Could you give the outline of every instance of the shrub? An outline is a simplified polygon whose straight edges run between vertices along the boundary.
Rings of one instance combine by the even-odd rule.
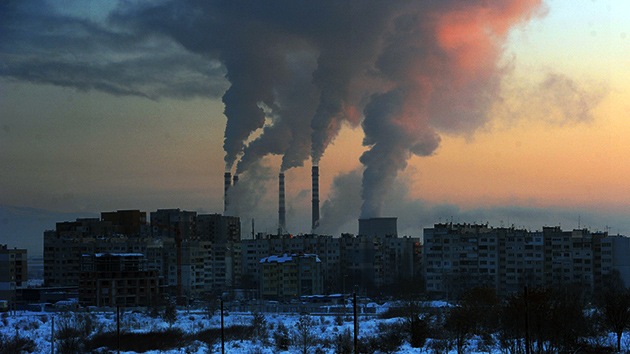
[[[82,338],[91,333],[84,334],[85,326],[84,324],[80,324],[76,317],[70,314],[59,317],[57,324],[58,329],[55,333],[55,338],[57,341],[57,353],[62,354],[70,354],[83,352],[84,343]]]
[[[273,335],[274,343],[277,349],[281,351],[287,351],[291,343],[287,327],[281,322],[277,326],[276,330]]]
[[[39,329],[40,325],[40,322],[36,321],[29,321],[24,327],[23,329],[26,331],[30,331]]]
[[[0,334],[0,354],[4,354],[23,353],[25,352],[32,353],[37,349],[35,342],[31,339],[19,336],[16,332],[16,336],[10,337]]]
[[[430,349],[432,353],[438,354],[443,353],[448,353],[452,347],[452,345],[450,341],[446,339],[434,339],[428,344],[428,349]]]
[[[398,350],[398,349],[402,344],[404,340],[404,333],[402,329],[402,325],[398,323],[392,324],[386,324],[380,323],[378,326],[378,334],[374,336],[362,339],[359,344],[359,348],[361,352],[367,352],[371,353],[375,352],[392,353]]]
[[[252,335],[253,331],[253,326],[236,325],[224,328],[225,341],[250,339]],[[190,335],[191,340],[196,340],[201,341],[205,343],[209,346],[211,346],[215,343],[221,340],[221,328],[208,328],[199,331],[199,332]]]
[[[335,315],[334,320],[336,325],[338,326],[342,326],[344,323],[344,318],[342,314],[340,313],[339,313]]]
[[[171,328],[166,330],[143,333],[121,333],[120,338],[120,351],[127,351],[142,352],[151,351],[163,351],[175,349],[188,345],[190,341],[180,329]],[[91,339],[86,342],[85,351],[88,351],[100,348],[107,348],[111,350],[117,349],[118,337],[116,332],[108,332],[94,335]]]
[[[170,301],[166,303],[165,309],[162,318],[168,323],[170,328],[176,321],[177,319],[177,312],[175,303],[171,301]]]
[[[430,333],[430,325],[428,319],[424,318],[417,318],[412,319],[410,325],[411,334],[410,343],[411,347],[417,348],[421,348],[425,346],[426,341]]]
[[[353,335],[349,329],[345,329],[342,333],[335,335],[334,339],[333,346],[335,350],[335,353],[342,354],[351,354],[353,351]]]

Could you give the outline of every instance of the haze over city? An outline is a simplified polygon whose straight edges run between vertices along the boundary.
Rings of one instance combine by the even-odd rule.
[[[292,233],[311,232],[311,164],[320,168],[320,234],[356,233],[358,217],[397,216],[399,234],[420,236],[423,228],[440,221],[475,222],[531,228],[553,225],[630,234],[629,141],[630,26],[623,16],[630,12],[627,1],[348,1],[344,7],[331,2],[281,2],[112,1],[108,2],[21,0],[0,4],[0,237],[11,246],[27,247],[56,222],[110,210],[175,208],[223,214],[223,177],[226,170],[241,177],[227,212],[241,217],[245,226],[254,218],[258,232],[276,232],[278,216],[278,172],[286,172],[287,230]]]

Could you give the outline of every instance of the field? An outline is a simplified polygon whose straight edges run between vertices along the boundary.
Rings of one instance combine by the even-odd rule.
[[[83,309],[76,311],[20,311],[5,313],[0,316],[0,333],[2,337],[0,353],[16,353],[21,349],[28,352],[45,353],[55,353],[115,353],[119,347],[121,353],[221,353],[221,316],[218,310],[183,308],[178,309],[165,307],[158,309],[121,309],[118,322],[116,309]],[[354,321],[352,306],[348,306],[344,309],[326,309],[318,313],[300,313],[224,311],[224,353],[313,353],[318,354],[353,353]],[[409,322],[403,313],[386,304],[370,304],[373,311],[359,310],[357,318],[358,331],[358,345],[362,353],[457,353],[454,338],[445,338],[444,333],[432,333],[429,327],[425,333],[422,348],[412,348],[407,330]],[[465,353],[510,353],[506,348],[501,348],[493,335],[486,337],[472,336],[466,340]],[[604,340],[600,345],[611,345],[612,337]],[[438,304],[437,310],[446,309],[446,304]]]

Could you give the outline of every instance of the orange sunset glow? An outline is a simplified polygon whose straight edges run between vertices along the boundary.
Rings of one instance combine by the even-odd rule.
[[[239,182],[253,190],[244,220],[255,219],[262,230],[276,229],[278,174],[284,156],[295,153],[286,171],[288,226],[294,233],[310,232],[310,162],[320,154],[320,193],[323,226],[327,214],[344,214],[344,224],[329,225],[324,233],[356,232],[356,219],[365,211],[399,217],[401,233],[416,235],[439,219],[453,218],[469,222],[472,217],[496,222],[507,219],[531,228],[581,219],[598,229],[610,226],[622,233],[630,233],[630,165],[630,60],[630,28],[623,14],[630,12],[627,2],[533,0],[450,3],[446,5],[401,3],[400,8],[365,8],[347,20],[354,32],[329,34],[308,21],[283,22],[272,30],[230,28],[230,42],[211,36],[216,29],[201,17],[189,20],[202,30],[159,34],[151,22],[110,5],[96,8],[77,3],[65,9],[51,4],[47,16],[82,18],[113,38],[122,33],[134,33],[130,44],[96,39],[85,45],[76,28],[65,27],[39,32],[37,22],[2,41],[0,64],[0,159],[4,167],[0,179],[0,205],[12,210],[22,208],[90,215],[104,210],[173,208],[223,213],[223,176],[227,154],[237,163],[246,155],[252,157]],[[369,177],[380,192],[368,197],[362,192]],[[320,130],[320,152],[312,151],[315,128]],[[243,149],[225,152],[224,142]],[[164,30],[178,28],[182,23],[165,23]],[[27,19],[31,9],[24,7],[17,13]],[[283,45],[265,45],[256,35]],[[150,41],[140,33],[157,33]],[[228,116],[228,112],[241,112],[242,116]]]

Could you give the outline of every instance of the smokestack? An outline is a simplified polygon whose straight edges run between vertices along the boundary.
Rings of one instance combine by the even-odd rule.
[[[286,230],[285,207],[285,177],[283,172],[280,172],[279,177],[279,231],[278,229],[280,235]]]
[[[227,212],[228,204],[229,206],[228,195],[228,191],[230,187],[232,179],[231,174],[230,172],[225,172],[224,177],[224,213]]]
[[[313,234],[319,223],[319,174],[317,165],[313,165],[312,168],[312,228]]]
[[[236,174],[233,176],[233,180],[232,185],[235,186],[236,186],[239,180],[239,178],[237,174]]]

